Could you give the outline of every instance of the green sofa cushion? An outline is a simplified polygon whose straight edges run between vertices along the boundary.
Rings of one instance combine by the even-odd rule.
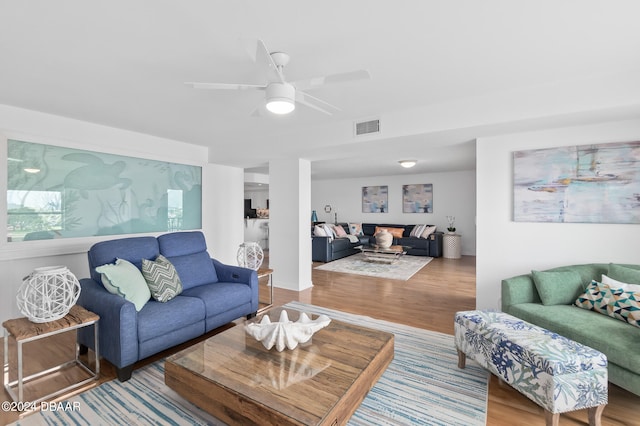
[[[609,266],[609,271],[607,275],[612,279],[630,284],[640,284],[640,270],[626,266],[611,263]]]
[[[539,271],[533,270],[532,274],[536,289],[544,305],[554,305],[563,304],[565,305],[573,303],[576,299],[584,290],[583,282],[580,274],[574,271]]]

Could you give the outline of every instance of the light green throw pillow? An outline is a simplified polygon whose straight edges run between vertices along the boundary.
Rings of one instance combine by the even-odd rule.
[[[534,283],[542,301],[543,305],[565,305],[573,304],[577,297],[585,290],[580,275],[574,271],[534,271],[532,273]]]
[[[104,286],[110,293],[118,295],[133,303],[137,311],[140,311],[149,300],[151,296],[149,288],[140,270],[133,264],[123,259],[116,259],[115,264],[108,264],[96,267],[96,271],[101,274],[101,278]]]
[[[630,284],[640,284],[640,270],[635,269],[623,266],[616,264],[610,263],[608,273],[607,275],[615,280]]]

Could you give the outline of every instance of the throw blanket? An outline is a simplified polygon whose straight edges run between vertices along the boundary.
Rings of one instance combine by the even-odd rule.
[[[359,238],[357,236],[353,235],[348,235],[345,237],[340,237],[343,238],[347,238],[349,239],[351,243],[355,243],[359,242]]]

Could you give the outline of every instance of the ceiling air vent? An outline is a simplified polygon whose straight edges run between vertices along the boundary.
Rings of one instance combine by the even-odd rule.
[[[355,122],[355,136],[360,136],[375,133],[380,133],[380,119],[373,120],[364,122]]]

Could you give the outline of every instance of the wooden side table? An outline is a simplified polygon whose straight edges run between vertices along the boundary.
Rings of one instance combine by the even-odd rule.
[[[272,279],[273,269],[265,268],[261,268],[257,270],[257,274],[258,280],[264,277],[268,277],[269,297],[270,297],[269,302],[267,305],[259,309],[258,310],[258,314],[259,313],[269,308],[273,305],[273,286]]]
[[[13,401],[24,402],[24,385],[30,381],[58,371],[64,368],[77,365],[91,375],[89,378],[52,393],[29,402],[36,403],[61,394],[86,384],[99,378],[100,368],[99,364],[98,327],[99,316],[78,305],[74,305],[66,316],[58,320],[44,323],[34,323],[25,318],[12,319],[3,322],[4,332],[4,386]],[[95,370],[91,370],[89,365],[84,363],[79,357],[79,346],[76,342],[75,359],[46,370],[23,377],[23,344],[61,333],[84,327],[94,325],[95,353]],[[9,368],[8,345],[9,335],[15,339],[17,348],[17,380],[9,382]],[[13,391],[17,388],[17,394]]]
[[[455,234],[445,233],[443,236],[443,257],[451,259],[461,259],[461,234]]]

